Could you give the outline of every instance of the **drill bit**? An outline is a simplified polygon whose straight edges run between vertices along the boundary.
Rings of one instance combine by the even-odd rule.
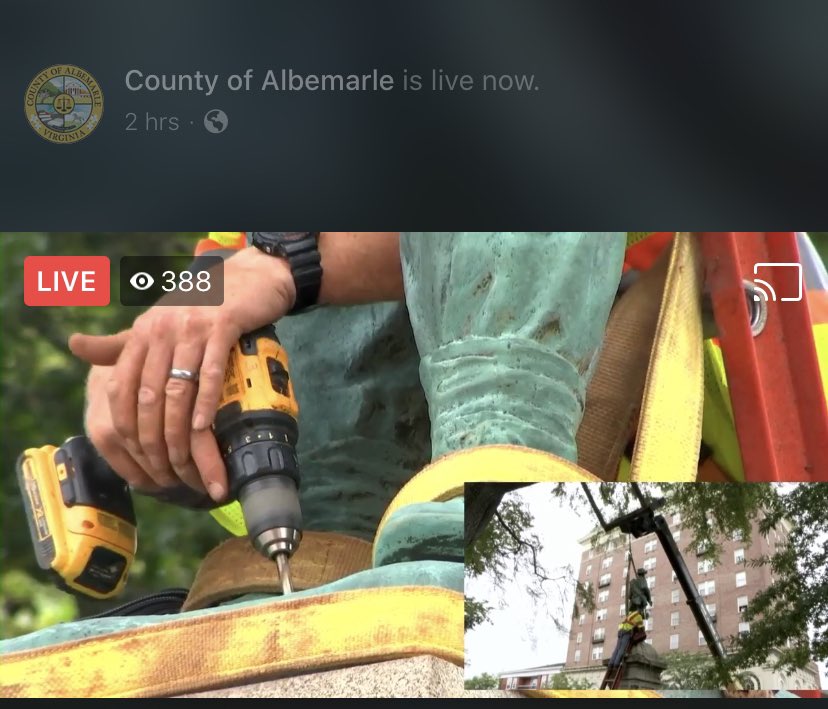
[[[282,553],[278,553],[275,558],[277,568],[281,583],[283,595],[289,594],[293,592],[292,581],[291,583],[289,564],[287,555]]]

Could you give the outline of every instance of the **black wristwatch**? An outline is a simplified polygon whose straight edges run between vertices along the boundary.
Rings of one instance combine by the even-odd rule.
[[[296,288],[296,301],[288,316],[307,311],[317,306],[323,273],[318,245],[319,232],[248,232],[249,243],[267,254],[287,259],[291,270]]]

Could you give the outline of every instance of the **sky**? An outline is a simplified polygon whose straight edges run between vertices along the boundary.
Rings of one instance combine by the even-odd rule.
[[[568,617],[574,601],[574,582],[554,587],[549,599],[535,603],[526,595],[525,588],[529,581],[529,573],[510,579],[502,590],[496,589],[489,578],[465,579],[465,595],[489,602],[494,609],[490,615],[492,623],[485,623],[466,633],[465,646],[466,665],[465,674],[467,678],[486,673],[496,676],[500,673],[562,662],[566,659],[569,632],[558,630],[549,616],[556,615],[568,625]],[[579,540],[597,525],[590,510],[565,507],[551,497],[548,484],[538,484],[509,493],[508,497],[525,500],[535,519],[534,529],[544,547],[539,560],[548,571],[569,567],[573,575],[577,573],[581,555]],[[828,673],[825,663],[820,663],[823,689],[828,687]]]

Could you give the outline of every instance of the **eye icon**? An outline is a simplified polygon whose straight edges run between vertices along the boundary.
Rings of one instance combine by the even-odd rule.
[[[130,278],[129,282],[132,287],[137,290],[142,291],[149,289],[154,284],[154,280],[150,274],[146,272],[137,272]]]

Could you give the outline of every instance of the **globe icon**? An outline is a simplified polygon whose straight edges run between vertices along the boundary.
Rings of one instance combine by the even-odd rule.
[[[211,109],[204,115],[204,126],[208,132],[216,134],[222,133],[227,128],[229,121],[227,114],[223,110],[217,109]]]

